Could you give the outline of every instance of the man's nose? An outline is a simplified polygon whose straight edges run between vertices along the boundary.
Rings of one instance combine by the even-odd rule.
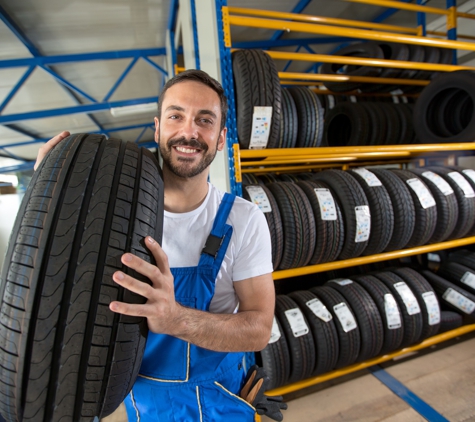
[[[194,120],[195,119],[186,119],[182,127],[182,135],[187,139],[198,139],[198,126]]]

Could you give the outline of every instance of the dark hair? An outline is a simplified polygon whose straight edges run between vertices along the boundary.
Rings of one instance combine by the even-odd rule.
[[[178,74],[169,80],[167,82],[164,86],[158,101],[158,118],[161,119],[162,104],[167,90],[172,86],[185,81],[195,81],[203,84],[214,90],[218,95],[220,102],[222,116],[221,119],[220,130],[222,130],[225,126],[228,108],[227,100],[222,87],[220,83],[203,71],[195,69],[190,69]]]

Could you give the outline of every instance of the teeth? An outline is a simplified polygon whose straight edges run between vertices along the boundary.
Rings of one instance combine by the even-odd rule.
[[[198,151],[197,149],[193,149],[182,147],[177,146],[177,148],[176,146],[177,151],[185,153],[194,153]]]

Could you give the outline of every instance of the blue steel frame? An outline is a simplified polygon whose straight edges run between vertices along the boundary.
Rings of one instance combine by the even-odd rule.
[[[145,61],[162,75],[162,79],[168,75],[167,71],[153,61],[151,57],[162,56],[166,54],[166,48],[155,48],[132,50],[98,52],[66,55],[44,56],[0,5],[0,18],[11,31],[26,47],[33,57],[17,59],[0,60],[0,69],[27,67],[26,71],[0,104],[0,124],[26,136],[33,138],[33,140],[9,144],[0,146],[0,153],[25,162],[19,165],[0,168],[0,173],[25,170],[33,167],[33,161],[25,161],[5,149],[9,148],[47,141],[33,133],[22,129],[13,123],[26,120],[75,114],[86,114],[99,129],[93,132],[110,136],[110,132],[140,128],[144,128],[135,141],[138,143],[149,128],[153,130],[153,124],[148,123],[139,125],[119,127],[105,129],[91,113],[108,110],[113,107],[127,106],[154,102],[158,101],[158,96],[111,102],[108,101],[140,58]],[[3,115],[2,112],[26,82],[36,68],[40,68],[51,75],[62,86],[78,105],[76,106],[49,110]],[[131,58],[130,63],[106,95],[102,101],[97,100],[65,79],[55,70],[51,66],[57,64],[76,62],[102,60],[124,59]],[[82,98],[86,99],[93,104],[83,104]],[[146,142],[151,147],[155,146],[153,142]]]

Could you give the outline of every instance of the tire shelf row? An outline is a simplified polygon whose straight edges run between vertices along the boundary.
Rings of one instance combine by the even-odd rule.
[[[240,183],[242,173],[286,172],[311,170],[340,166],[344,169],[354,165],[399,164],[418,159],[422,163],[431,158],[443,159],[448,163],[454,164],[457,157],[465,152],[475,150],[475,143],[363,146],[278,149],[240,149],[238,142],[234,146],[234,171],[236,182]],[[350,38],[404,43],[456,49],[475,50],[475,43],[421,37],[420,28],[416,29],[380,24],[250,9],[223,7],[225,46],[231,48],[229,25],[302,32],[333,36],[345,36]],[[475,331],[475,323],[432,336],[418,344],[390,353],[268,391],[268,395],[283,395],[358,371]],[[298,268],[274,271],[273,276],[275,280],[390,260],[463,246],[475,243],[475,236],[399,250]],[[300,60],[312,62],[335,63],[358,66],[376,66],[392,68],[447,72],[474,68],[444,64],[407,62],[382,59],[268,51],[269,56],[275,60]],[[429,81],[404,79],[368,77],[355,77],[301,73],[279,72],[280,83],[317,85],[324,81],[341,81],[417,85],[427,85]],[[461,17],[475,18],[475,15],[457,14]],[[440,36],[445,34],[427,32],[432,35]],[[340,27],[329,25],[345,25]]]

